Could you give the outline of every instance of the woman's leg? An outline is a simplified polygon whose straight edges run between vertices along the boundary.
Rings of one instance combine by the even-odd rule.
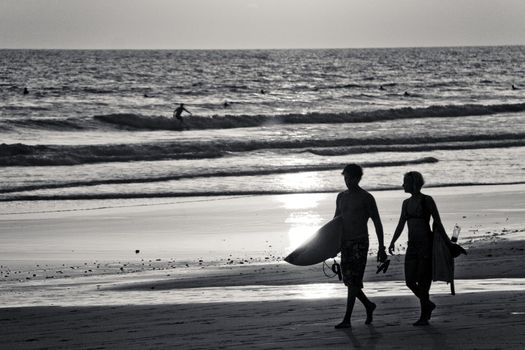
[[[428,324],[428,316],[427,318],[429,307],[429,292],[431,280],[431,273],[430,275],[430,279],[428,280],[427,268],[424,263],[417,253],[408,249],[406,254],[405,263],[405,279],[407,287],[409,288],[420,301],[421,311],[419,319],[414,324],[415,326],[426,325]]]
[[[418,262],[417,257],[408,250],[407,250],[404,269],[405,275],[405,281],[408,288],[413,292],[416,297],[420,298],[420,291],[418,283]]]
[[[430,289],[432,281],[432,260],[428,257],[423,258],[425,259],[421,259],[419,266],[418,275],[419,275],[418,280],[419,280],[418,284],[420,292],[420,300],[422,308],[422,318],[428,320],[431,318],[431,314],[435,307],[435,304],[430,301],[429,294]]]

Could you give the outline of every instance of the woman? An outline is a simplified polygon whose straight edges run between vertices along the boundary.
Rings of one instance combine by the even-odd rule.
[[[432,216],[435,225],[441,225],[440,217],[434,201],[432,197],[421,193],[421,189],[424,184],[423,176],[418,172],[412,171],[405,174],[403,184],[404,191],[411,194],[411,197],[405,200],[402,205],[402,209],[400,219],[389,247],[389,253],[393,254],[395,247],[395,243],[404,229],[405,223],[408,223],[408,245],[405,258],[405,276],[406,284],[420,301],[421,309],[421,313],[420,317],[414,324],[414,326],[422,326],[427,325],[432,313],[436,306],[429,298],[429,292],[432,280],[432,253],[433,233],[430,226],[430,217]]]

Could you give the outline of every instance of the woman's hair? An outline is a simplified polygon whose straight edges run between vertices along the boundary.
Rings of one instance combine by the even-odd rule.
[[[411,172],[407,172],[404,176],[404,178],[408,184],[409,188],[412,192],[419,192],[423,186],[425,182],[423,177],[422,174],[416,171],[409,171]]]

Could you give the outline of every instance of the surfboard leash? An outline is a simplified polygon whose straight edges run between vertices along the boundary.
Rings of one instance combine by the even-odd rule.
[[[322,265],[323,273],[324,273],[326,277],[331,278],[335,278],[333,277],[338,276],[338,277],[341,282],[342,278],[341,267],[339,263],[334,259],[331,267],[326,263],[326,259],[324,262],[323,260],[323,267]],[[330,269],[333,273],[333,275],[331,275],[327,274],[325,267],[325,266]]]

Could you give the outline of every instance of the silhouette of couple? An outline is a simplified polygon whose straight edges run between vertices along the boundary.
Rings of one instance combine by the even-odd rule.
[[[348,289],[346,312],[341,323],[337,324],[335,329],[351,328],[351,317],[356,298],[363,304],[366,310],[366,319],[365,324],[371,324],[373,320],[373,313],[376,308],[376,304],[370,301],[363,291],[363,278],[366,265],[369,245],[367,222],[372,219],[375,229],[379,245],[377,261],[383,264],[380,268],[386,269],[388,265],[386,250],[384,243],[384,235],[381,221],[375,199],[371,194],[359,186],[363,173],[362,168],[355,164],[348,164],[343,171],[344,179],[348,189],[337,196],[335,216],[343,216],[343,232],[341,248],[341,270],[344,282]],[[400,219],[388,249],[389,253],[393,254],[395,250],[395,243],[399,237],[406,223],[408,223],[408,246],[405,259],[405,274],[406,284],[419,300],[421,309],[420,317],[413,326],[426,326],[436,305],[429,299],[429,292],[432,280],[432,252],[433,234],[429,224],[432,216],[435,225],[441,225],[440,217],[435,203],[432,197],[420,192],[424,182],[423,176],[418,172],[412,171],[405,174],[403,184],[404,191],[412,195],[403,202]]]

